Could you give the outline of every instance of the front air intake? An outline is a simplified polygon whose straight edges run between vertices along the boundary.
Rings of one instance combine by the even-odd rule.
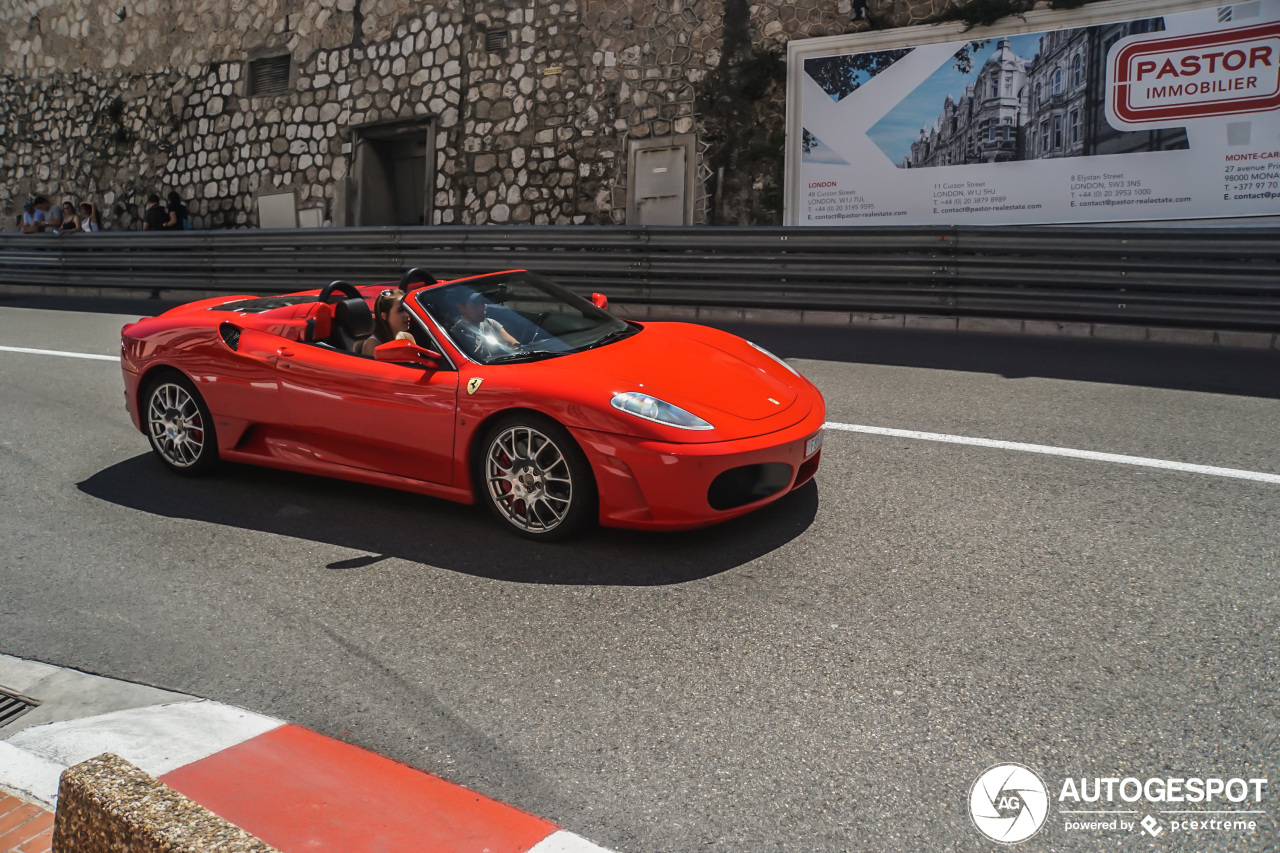
[[[707,498],[709,505],[716,510],[729,510],[764,499],[786,488],[791,478],[792,470],[790,466],[782,463],[766,463],[732,468],[722,473],[714,479],[708,491]]]

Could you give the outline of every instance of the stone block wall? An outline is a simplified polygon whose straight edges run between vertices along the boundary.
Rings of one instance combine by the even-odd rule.
[[[789,40],[922,22],[945,12],[955,0],[869,0],[867,20],[855,16],[855,0],[198,0],[118,0],[10,0],[0,15],[0,226],[9,231],[29,195],[97,200],[108,228],[138,229],[147,192],[179,191],[199,228],[255,227],[259,194],[293,190],[299,209],[316,208],[326,224],[350,224],[353,148],[362,127],[412,119],[429,120],[434,144],[430,221],[436,224],[600,224],[625,222],[630,142],[691,134],[696,140],[694,223],[772,224],[780,221],[786,44]],[[246,96],[246,60],[280,51],[291,55],[294,72],[286,95]],[[493,29],[508,33],[507,46],[491,51],[485,37]]]

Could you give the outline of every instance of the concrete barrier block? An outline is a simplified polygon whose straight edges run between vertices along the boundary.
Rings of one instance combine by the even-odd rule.
[[[998,334],[1021,334],[1023,321],[1019,319],[960,317],[958,321],[958,331],[965,332],[993,333]]]
[[[611,303],[609,309],[610,312],[621,318],[638,320],[641,319],[647,319],[649,315],[648,305],[642,304]]]
[[[1145,327],[1115,324],[1093,324],[1093,337],[1101,339],[1125,341],[1145,341],[1149,330]]]
[[[802,312],[802,323],[809,325],[844,326],[850,325],[851,317],[849,312],[806,310]]]
[[[186,302],[237,295],[228,291],[208,290],[165,289],[159,291],[160,298]],[[265,292],[257,295],[267,295]]]
[[[42,293],[42,286],[32,285],[17,285],[5,284],[0,286],[0,294],[7,295],[37,295]]]
[[[702,306],[697,309],[697,319],[701,322],[742,322],[744,318],[744,311],[740,308],[736,308],[712,306]]]
[[[1026,320],[1023,324],[1023,334],[1046,336],[1090,337],[1092,332],[1092,325],[1088,323],[1079,323],[1037,320]]]
[[[748,308],[743,310],[743,321],[751,323],[787,324],[801,324],[803,317],[803,312],[798,309],[758,309]]]
[[[1148,332],[1148,340],[1153,342],[1188,345],[1212,345],[1216,342],[1213,330],[1189,329],[1181,329],[1152,327]]]
[[[275,853],[274,848],[185,797],[112,753],[104,754],[68,768],[61,776],[52,843],[53,853],[197,853],[216,850],[220,853]]]
[[[932,315],[905,315],[904,320],[904,328],[943,331],[958,331],[958,318]]]
[[[1257,349],[1272,349],[1275,345],[1276,335],[1263,332],[1240,332],[1218,331],[1217,336],[1217,343],[1221,346],[1232,348]]]
[[[659,320],[689,322],[696,322],[698,308],[694,306],[649,305],[649,320]]]
[[[39,292],[44,295],[75,297],[97,297],[101,295],[101,288],[95,287],[65,286],[55,285],[47,285],[40,288]]]
[[[850,316],[851,325],[875,326],[904,327],[904,315],[856,312],[852,312]]]

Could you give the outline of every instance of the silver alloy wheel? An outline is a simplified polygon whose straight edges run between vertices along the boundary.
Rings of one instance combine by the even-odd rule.
[[[533,533],[551,532],[565,520],[573,500],[573,482],[569,464],[564,454],[551,438],[533,427],[516,425],[500,432],[490,444],[485,459],[485,475],[490,498],[503,517],[519,529]]]
[[[168,464],[178,468],[187,468],[199,460],[204,447],[205,429],[199,406],[191,394],[179,384],[167,382],[158,385],[151,391],[149,407],[148,422],[151,440],[157,451]]]

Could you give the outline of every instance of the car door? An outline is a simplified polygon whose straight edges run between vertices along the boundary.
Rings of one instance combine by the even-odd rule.
[[[213,416],[221,449],[235,450],[251,428],[263,428],[268,435],[289,426],[287,415],[282,410],[277,377],[278,350],[290,341],[277,335],[225,322],[217,329],[221,343],[210,350],[210,358],[191,363],[190,369]]]
[[[323,461],[449,486],[453,479],[453,439],[459,374],[451,369],[429,370],[416,366],[384,362],[305,343],[291,343],[279,348],[277,366],[281,397],[293,426],[304,434],[314,453]]]

